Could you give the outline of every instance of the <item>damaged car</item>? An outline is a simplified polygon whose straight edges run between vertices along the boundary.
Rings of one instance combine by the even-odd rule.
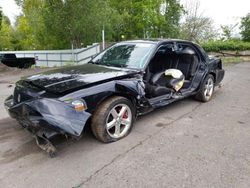
[[[31,132],[35,137],[38,145],[52,156],[56,154],[56,149],[51,141],[56,135],[63,135],[67,137],[80,138],[85,127],[89,125],[93,133],[98,140],[107,143],[117,141],[127,136],[130,132],[136,119],[140,115],[145,114],[157,108],[165,106],[173,102],[192,96],[196,99],[202,102],[208,102],[212,97],[214,92],[214,88],[220,84],[224,76],[224,72],[221,59],[214,57],[209,57],[200,46],[192,42],[180,40],[166,39],[161,39],[157,40],[144,40],[126,41],[118,43],[105,50],[96,56],[88,64],[64,67],[24,78],[16,83],[14,93],[6,99],[5,106],[11,117],[16,119],[23,127]]]

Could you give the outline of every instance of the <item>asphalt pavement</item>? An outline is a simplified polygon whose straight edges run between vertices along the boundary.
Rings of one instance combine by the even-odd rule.
[[[221,88],[217,88],[212,100],[207,103],[200,103],[191,98],[180,101],[141,117],[137,121],[130,135],[116,143],[106,144],[98,142],[88,130],[80,141],[64,140],[58,146],[59,152],[57,157],[52,159],[45,153],[37,147],[35,141],[30,134],[18,126],[17,122],[7,116],[3,106],[3,99],[12,92],[13,87],[8,87],[10,83],[0,82],[0,187],[8,188],[19,187],[61,187],[137,187],[198,187],[223,187],[228,188],[233,187],[242,188],[250,186],[250,75],[250,62],[226,66],[226,74]]]

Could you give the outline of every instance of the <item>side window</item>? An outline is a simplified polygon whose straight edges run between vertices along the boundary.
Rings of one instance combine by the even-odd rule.
[[[178,62],[177,69],[181,70],[184,75],[186,80],[191,80],[195,74],[198,69],[201,58],[199,53],[197,53],[197,49],[191,45],[187,43],[179,43],[178,45],[177,43],[178,49],[176,52],[177,55],[179,60]]]
[[[171,60],[170,57],[174,52],[174,45],[171,43],[167,43],[169,44],[164,44],[159,47],[150,63],[148,67],[150,72],[155,73],[157,73],[163,71],[168,68],[169,64],[170,65],[169,61]]]
[[[177,50],[176,52],[180,54],[195,55],[198,57],[198,55],[195,49],[189,45],[187,44],[179,44],[181,43],[177,44]]]
[[[164,45],[160,46],[160,47],[157,52],[157,54],[164,54],[169,53],[174,51],[174,45],[172,44],[168,44]]]

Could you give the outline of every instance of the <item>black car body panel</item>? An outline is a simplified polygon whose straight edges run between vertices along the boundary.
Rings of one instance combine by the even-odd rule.
[[[130,41],[126,43],[147,43],[154,44],[154,50],[149,57],[144,67],[137,69],[132,69],[120,67],[106,66],[91,63],[83,65],[67,67],[62,68],[24,78],[16,83],[16,87],[13,95],[6,99],[5,104],[11,117],[15,118],[26,128],[36,135],[43,135],[47,140],[56,135],[61,134],[76,137],[80,137],[86,124],[90,121],[92,116],[99,105],[107,99],[113,96],[123,96],[130,100],[135,107],[136,115],[144,114],[154,109],[195,94],[199,92],[201,84],[208,74],[213,74],[217,86],[224,77],[224,72],[221,60],[217,58],[209,58],[202,49],[198,45],[191,42],[178,40],[156,40],[154,41]],[[156,96],[152,97],[147,90],[148,79],[146,78],[149,74],[147,68],[151,65],[157,51],[160,47],[170,44],[175,48],[183,48],[180,46],[189,46],[193,49],[197,56],[198,60],[197,68],[193,72],[192,77],[186,82],[186,86],[182,89],[178,98],[172,98],[173,93]],[[70,103],[74,100],[80,100],[86,102],[87,109],[80,112],[75,110]],[[173,57],[179,57],[180,52],[177,51]],[[190,58],[189,54],[183,54],[183,57]]]
[[[30,128],[32,127],[36,129],[42,127],[46,129],[50,129],[56,132],[66,133],[75,136],[80,136],[86,123],[88,119],[91,115],[87,112],[83,111],[79,112],[59,101],[51,99],[42,98],[40,99],[32,100],[21,103],[14,106],[9,110],[11,117],[17,118],[21,124]],[[10,105],[7,102],[6,105]],[[8,99],[11,100],[11,98]]]
[[[222,63],[220,59],[221,58],[214,57],[210,57],[209,60],[208,64],[210,72],[211,73],[214,75],[215,79],[215,84],[217,85],[223,80],[225,72],[222,68]]]
[[[136,71],[122,70],[122,71],[118,69],[90,64],[86,64],[84,65],[67,67],[50,71],[29,77],[26,78],[25,81],[26,82],[43,89],[52,93],[59,94],[63,94],[71,92],[82,88],[86,88],[95,85],[99,84],[116,79],[122,79],[130,76],[136,73]]]

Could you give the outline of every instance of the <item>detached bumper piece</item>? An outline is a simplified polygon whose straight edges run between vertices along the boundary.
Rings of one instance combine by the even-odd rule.
[[[70,106],[60,101],[52,99],[36,99],[28,101],[23,102],[16,105],[12,95],[6,99],[5,103],[5,107],[11,117],[16,119],[22,126],[34,135],[37,144],[40,148],[48,153],[50,157],[55,157],[56,153],[56,149],[53,145],[50,140],[56,136],[60,135],[76,137],[80,137],[86,123],[90,116],[91,116],[88,112],[84,111],[79,112]]]
[[[43,150],[47,152],[51,158],[54,158],[56,155],[57,151],[55,147],[47,138],[42,135],[41,136],[35,135],[36,142],[39,147]]]

